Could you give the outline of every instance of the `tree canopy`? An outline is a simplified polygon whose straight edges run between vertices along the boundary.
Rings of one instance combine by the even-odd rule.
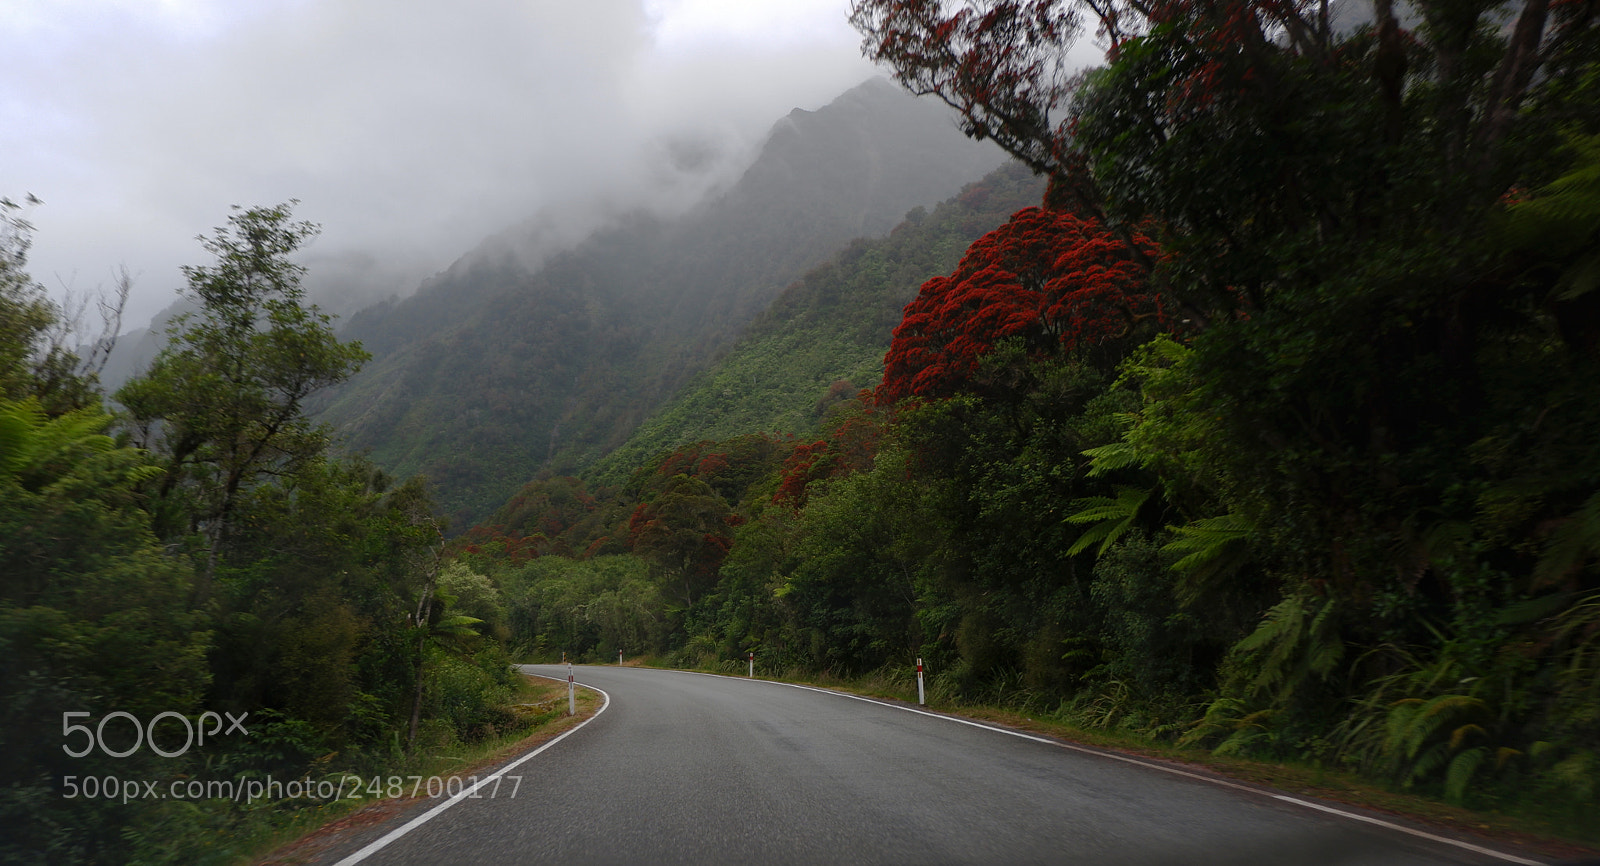
[[[192,529],[204,528],[213,545],[221,544],[241,493],[260,479],[289,475],[327,449],[329,433],[309,419],[304,402],[309,396],[350,376],[368,356],[359,346],[339,342],[328,316],[303,303],[302,268],[289,256],[318,232],[313,223],[292,221],[288,204],[238,210],[201,245],[216,257],[213,265],[184,267],[189,297],[201,303],[199,312],[180,316],[171,327],[171,340],[144,374],[126,383],[116,394],[134,428],[137,444],[165,455],[166,473],[159,490],[162,499],[185,496]]]

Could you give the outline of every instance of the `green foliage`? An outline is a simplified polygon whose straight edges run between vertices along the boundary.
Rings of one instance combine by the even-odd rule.
[[[0,198],[0,396],[13,401],[35,396],[51,415],[96,404],[93,377],[82,370],[82,364],[63,344],[72,334],[74,324],[65,310],[53,302],[26,271],[27,253],[31,246],[33,225],[21,215],[25,207],[7,198]],[[27,205],[40,204],[29,195]]]
[[[1334,672],[1346,649],[1338,629],[1338,603],[1294,594],[1267,611],[1257,629],[1234,646],[1237,665],[1248,672],[1244,692],[1254,697],[1269,695],[1279,704],[1290,704],[1298,690],[1314,679],[1326,678]]]
[[[1236,514],[1226,514],[1202,519],[1172,529],[1176,537],[1163,548],[1165,552],[1182,556],[1169,567],[1185,577],[1181,595],[1186,604],[1193,602],[1247,565],[1249,556],[1248,543],[1257,530],[1252,522]]]
[[[222,781],[400,768],[400,737],[416,710],[433,751],[512,732],[527,722],[504,707],[513,696],[502,598],[487,577],[460,566],[439,571],[441,535],[423,482],[398,484],[363,460],[330,458],[328,433],[305,418],[304,398],[352,370],[362,351],[334,340],[326,316],[300,305],[299,268],[286,258],[314,230],[279,208],[241,211],[206,244],[217,264],[185,270],[202,311],[179,327],[150,374],[119,391],[134,429],[109,430],[116,420],[89,397],[92,380],[74,373],[76,362],[47,348],[57,312],[20,273],[26,225],[7,221],[10,258],[0,257],[0,327],[16,326],[18,354],[0,356],[0,655],[0,825],[0,860],[23,862],[192,862],[243,857],[264,829],[290,820],[306,801],[255,803],[66,797],[63,779],[94,777],[155,784],[184,779]],[[122,712],[143,723],[166,714],[230,713],[251,731],[166,758],[145,747],[119,759],[94,751],[77,759],[62,752],[62,723],[80,712],[88,724]]]
[[[61,721],[65,712],[89,712],[94,719],[119,710],[147,720],[164,711],[194,713],[210,677],[205,656],[212,640],[205,617],[190,604],[192,572],[187,561],[166,556],[148,528],[148,517],[139,509],[138,485],[159,471],[142,452],[119,446],[102,433],[112,419],[102,411],[85,408],[52,418],[33,397],[20,402],[0,398],[0,652],[8,661],[0,670],[0,730],[0,821],[9,829],[0,845],[0,858],[22,860],[45,853],[60,861],[116,859],[122,849],[118,829],[143,814],[112,801],[63,800],[59,780],[66,774],[160,777],[171,769],[147,750],[118,761],[96,752],[77,760],[62,754]]]
[[[630,536],[635,553],[650,562],[675,602],[684,607],[692,605],[715,581],[717,572],[730,542],[728,534],[735,519],[727,502],[706,482],[697,477],[677,473],[666,479],[651,499],[639,504],[630,522]]]
[[[948,512],[941,487],[920,485],[907,478],[908,455],[880,452],[871,470],[837,479],[813,497],[795,527],[797,534],[785,580],[774,592],[790,609],[813,663],[824,669],[859,672],[916,656],[924,630],[916,614],[919,597],[929,594],[940,572],[948,526],[940,517]]]
[[[1120,702],[1125,713],[1135,701],[1150,705],[1189,696],[1212,684],[1212,672],[1205,669],[1204,661],[1215,655],[1222,644],[1215,625],[1180,606],[1172,572],[1170,546],[1163,548],[1137,528],[1105,555],[1098,556],[1089,593],[1095,604],[1105,661],[1084,676],[1089,682],[1117,684],[1128,692]]]
[[[321,460],[307,464],[292,478],[252,489],[239,503],[227,553],[219,559],[214,590],[218,609],[218,650],[212,658],[218,681],[214,699],[235,711],[267,707],[309,724],[322,748],[310,758],[334,750],[356,752],[386,748],[388,736],[408,717],[411,684],[420,668],[413,618],[427,587],[426,577],[435,539],[426,521],[430,506],[420,482],[392,486],[385,475],[358,461]],[[445,605],[438,605],[434,615],[447,616]]]
[[[1115,497],[1090,497],[1073,502],[1071,507],[1079,510],[1063,519],[1074,524],[1094,524],[1084,531],[1067,551],[1067,555],[1075,555],[1084,551],[1098,542],[1097,556],[1102,555],[1134,526],[1140,510],[1151,497],[1154,490],[1117,486]]]
[[[447,599],[446,609],[455,612],[453,616],[441,621],[435,628],[443,628],[447,620],[451,621],[448,628],[464,630],[457,633],[464,635],[469,631],[475,634],[483,633],[503,639],[508,635],[505,624],[507,613],[499,590],[488,576],[474,572],[462,561],[453,561],[443,567],[439,576],[439,595]]]
[[[565,653],[570,660],[614,660],[617,649],[633,655],[658,650],[665,644],[667,615],[660,585],[652,578],[648,562],[632,555],[609,555],[581,561],[554,557],[538,558],[499,577],[510,626],[519,654],[541,660],[553,660]]]
[[[1575,158],[1571,170],[1550,182],[1531,197],[1514,202],[1506,211],[1506,232],[1512,245],[1522,251],[1542,250],[1557,256],[1576,256],[1556,278],[1552,299],[1556,301],[1574,301],[1600,287],[1600,252],[1596,252],[1600,221],[1600,135],[1569,137],[1568,145]]]
[[[313,224],[290,220],[289,205],[238,211],[202,245],[217,258],[213,266],[185,267],[189,295],[202,304],[199,314],[179,318],[172,327],[172,339],[143,374],[124,384],[115,397],[125,408],[137,443],[164,456],[167,475],[157,492],[165,508],[181,510],[189,516],[188,526],[163,526],[165,533],[202,529],[214,550],[224,541],[238,498],[260,479],[294,474],[303,464],[319,459],[329,444],[329,434],[306,417],[305,400],[317,391],[344,380],[369,356],[358,346],[342,344],[333,334],[330,317],[302,304],[301,269],[287,258],[318,230]]]
[[[1600,557],[1600,491],[1597,491],[1574,513],[1564,519],[1556,530],[1551,532],[1544,552],[1535,566],[1531,581],[1537,587],[1548,586],[1576,572],[1584,565]]]
[[[1445,786],[1447,796],[1457,801],[1481,762],[1484,752],[1481,748],[1463,749],[1468,740],[1486,737],[1487,731],[1477,722],[1486,720],[1488,707],[1482,700],[1468,695],[1444,694],[1429,699],[1407,698],[1395,703],[1388,718],[1385,750],[1398,758],[1403,765],[1403,784],[1409,788],[1416,780],[1435,774],[1448,763]]]
[[[430,648],[426,662],[429,672],[424,701],[424,716],[428,721],[419,736],[421,749],[449,748],[459,742],[478,742],[516,730],[523,723],[509,707],[517,693],[509,657],[498,647],[486,647],[473,655]]]

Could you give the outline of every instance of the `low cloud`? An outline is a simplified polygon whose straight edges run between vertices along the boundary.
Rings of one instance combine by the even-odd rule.
[[[13,73],[0,88],[0,146],[9,157],[0,171],[0,195],[36,194],[46,203],[28,214],[38,228],[30,270],[50,290],[92,291],[125,264],[137,280],[127,324],[138,326],[171,300],[182,279],[177,266],[206,260],[194,237],[225,221],[229,206],[301,200],[296,214],[325,228],[305,258],[322,284],[347,286],[346,304],[410,288],[488,235],[530,219],[592,221],[625,207],[679,207],[730,177],[750,155],[769,125],[793,107],[815,108],[872,73],[845,21],[848,2],[714,2],[710,0],[540,0],[536,2],[404,0],[275,0],[222,4],[180,0],[20,0],[14,25],[0,39]]]

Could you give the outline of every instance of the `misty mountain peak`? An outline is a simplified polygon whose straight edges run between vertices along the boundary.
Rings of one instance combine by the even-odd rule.
[[[505,245],[481,245],[404,301],[351,318],[345,335],[360,338],[376,358],[333,397],[321,418],[343,427],[356,448],[370,448],[373,459],[396,475],[427,474],[438,486],[439,499],[460,523],[474,522],[539,472],[574,472],[624,441],[638,424],[730,345],[787,286],[856,237],[886,235],[910,209],[943,201],[1005,161],[998,147],[965,139],[946,105],[912,96],[877,76],[814,111],[795,109],[775,123],[752,163],[730,188],[675,216],[649,212],[621,218],[541,262],[506,254]],[[690,148],[678,155],[691,164],[698,155]],[[544,226],[542,238],[559,233]]]

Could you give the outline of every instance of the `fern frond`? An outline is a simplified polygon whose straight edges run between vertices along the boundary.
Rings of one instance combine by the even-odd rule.
[[[1068,550],[1068,555],[1077,555],[1098,541],[1097,556],[1103,555],[1122,535],[1132,528],[1141,508],[1154,492],[1154,488],[1144,489],[1118,486],[1116,498],[1094,497],[1077,500],[1071,505],[1077,511],[1063,519],[1066,523],[1081,524],[1092,523],[1096,524],[1083,532]]]
[[[1456,728],[1450,735],[1449,746],[1452,751],[1459,751],[1464,744],[1467,737],[1472,735],[1487,736],[1486,729],[1476,724],[1469,723]]]
[[[113,419],[98,408],[83,408],[52,418],[48,417],[36,397],[20,401],[0,401],[0,472],[23,476],[25,485],[45,485],[59,472],[49,464],[71,465],[86,456],[109,453],[117,447],[115,441],[102,433]],[[29,475],[40,475],[28,480]]]
[[[1394,702],[1385,720],[1386,737],[1384,743],[1384,751],[1392,755],[1397,755],[1404,751],[1413,720],[1418,714],[1424,702],[1417,698],[1407,698]]]
[[[1455,723],[1464,715],[1478,715],[1487,713],[1487,705],[1481,700],[1471,696],[1455,694],[1447,694],[1434,697],[1421,704],[1411,715],[1402,735],[1399,745],[1405,758],[1414,758],[1428,743],[1444,741],[1443,731],[1455,729]]]
[[[1416,782],[1426,779],[1431,776],[1442,767],[1446,766],[1450,754],[1444,743],[1436,743],[1420,755],[1413,764],[1404,784],[1404,788],[1411,788]]]
[[[1436,697],[1428,702],[1423,712],[1424,716],[1431,717],[1473,711],[1487,712],[1487,706],[1481,699],[1467,695],[1449,694]]]
[[[1099,477],[1116,470],[1144,465],[1144,457],[1133,444],[1124,441],[1119,441],[1085,450],[1081,453],[1090,459],[1087,477]]]
[[[434,635],[461,637],[473,636],[477,632],[471,627],[484,621],[479,618],[465,615],[452,615],[443,618],[431,627]]]
[[[1164,547],[1167,552],[1188,554],[1173,564],[1172,569],[1179,571],[1195,571],[1214,561],[1225,554],[1228,545],[1245,540],[1256,530],[1251,521],[1237,514],[1230,513],[1214,517],[1202,519],[1180,527],[1171,527],[1178,537]]]
[[[1256,530],[1254,523],[1241,515],[1229,513],[1196,521],[1181,527],[1171,527],[1176,537],[1163,548],[1165,552],[1182,555],[1170,568],[1184,577],[1179,587],[1179,603],[1184,606],[1190,605],[1223,580],[1235,573],[1248,562],[1249,550],[1248,541]]]
[[[1266,730],[1265,722],[1271,719],[1275,714],[1275,710],[1260,710],[1251,713],[1237,720],[1234,725],[1236,729],[1254,728],[1261,730]]]
[[[1463,798],[1468,786],[1487,756],[1488,750],[1484,747],[1477,747],[1458,754],[1451,760],[1445,774],[1444,787],[1444,796],[1448,802],[1459,804]]]
[[[1600,555],[1600,491],[1591,496],[1551,534],[1545,551],[1535,566],[1533,573],[1533,584],[1536,588],[1551,585],[1583,565],[1589,559]]]

